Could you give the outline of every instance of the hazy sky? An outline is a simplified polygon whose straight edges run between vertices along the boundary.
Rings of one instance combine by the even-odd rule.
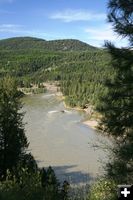
[[[107,4],[108,0],[0,0],[0,39],[11,37],[22,36],[32,36],[42,38],[47,40],[60,39],[78,39],[85,42],[95,46],[101,46],[104,44],[104,40],[109,40],[115,42],[116,45],[121,46],[125,46],[127,42],[120,38],[117,34],[113,32],[111,25],[107,21],[106,17],[107,11]]]

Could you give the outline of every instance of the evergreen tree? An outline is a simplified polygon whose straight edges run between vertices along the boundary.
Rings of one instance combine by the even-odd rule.
[[[112,57],[111,67],[114,72],[114,76],[109,79],[105,81],[105,87],[107,88],[106,93],[106,94],[101,97],[100,105],[97,106],[97,110],[101,112],[103,117],[102,118],[100,126],[102,126],[103,131],[113,135],[122,139],[129,137],[133,134],[133,102],[133,52],[127,49],[119,49],[108,43],[107,46],[110,53]]]
[[[112,43],[106,42],[105,46],[106,46],[111,56],[111,62],[110,66],[113,72],[113,76],[106,80],[104,85],[106,88],[106,92],[100,100],[97,110],[102,113],[102,117],[100,125],[100,129],[101,129],[105,132],[115,136],[116,143],[113,147],[112,154],[113,152],[112,158],[107,165],[107,170],[109,178],[113,178],[118,184],[125,183],[131,184],[133,180],[133,117],[133,53],[131,49],[133,42],[133,18],[132,14],[133,8],[133,0],[126,0],[128,1],[120,0],[110,0],[108,5],[109,11],[108,19],[113,25],[114,29],[119,35],[127,38],[130,42],[130,46],[127,48],[116,48]]]
[[[6,176],[7,169],[11,171],[16,167],[18,162],[23,154],[25,154],[26,149],[28,145],[27,139],[24,132],[24,128],[22,120],[23,118],[23,113],[20,111],[22,107],[22,105],[20,101],[20,98],[15,81],[11,78],[10,77],[6,77],[1,80],[0,87],[0,177],[1,177],[5,178]]]
[[[61,193],[61,199],[63,200],[67,200],[68,198],[68,193],[70,186],[70,184],[65,180],[63,183]]]
[[[24,168],[30,173],[35,173],[39,170],[38,169],[37,163],[35,159],[31,153],[27,153],[29,154],[25,154],[20,157],[20,161],[18,162],[17,167],[18,171],[22,169],[23,168],[24,170]]]
[[[45,169],[43,168],[42,167],[41,174],[41,186],[45,189],[46,188],[47,180],[47,173]]]
[[[114,31],[115,31],[120,35],[124,37],[127,37],[131,43],[132,46],[133,44],[133,0],[110,0],[108,4],[109,12],[108,17],[108,21],[113,24]]]
[[[55,172],[54,171],[50,166],[47,170],[46,172],[44,168],[43,167],[41,174],[41,184],[44,189],[44,199],[49,200],[56,200],[60,199],[59,183],[55,175]]]

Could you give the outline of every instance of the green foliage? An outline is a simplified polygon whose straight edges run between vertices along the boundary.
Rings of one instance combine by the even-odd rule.
[[[70,186],[68,182],[66,181],[64,181],[62,186],[61,195],[61,199],[66,200],[68,199],[68,194]]]
[[[108,4],[109,12],[108,17],[109,23],[110,21],[113,25],[114,30],[120,35],[121,35],[128,38],[132,46],[133,44],[133,15],[132,17],[133,9],[133,1],[131,0],[110,0]]]
[[[88,200],[116,200],[117,198],[117,193],[116,189],[117,187],[116,183],[112,180],[105,179],[104,181],[104,179],[99,181],[98,181],[91,186],[88,198]]]
[[[130,142],[129,140],[125,140],[124,144],[118,141],[114,148],[112,149],[112,153],[110,157],[109,161],[106,166],[107,176],[108,178],[112,178],[117,184],[132,184],[133,180],[133,159],[132,161],[133,153],[133,135],[131,139],[130,137]]]
[[[105,94],[101,97],[99,105],[97,106],[97,110],[102,113],[102,118],[100,126],[102,126],[103,131],[113,135],[117,137],[119,136],[125,138],[131,135],[132,135],[133,127],[133,111],[132,113],[133,107],[133,58],[133,52],[127,49],[118,49],[113,46],[110,44],[108,44],[108,49],[112,57],[112,61],[110,65],[114,71],[114,75],[113,79],[109,78],[105,81],[104,85],[107,89]]]
[[[86,104],[94,104],[98,103],[98,97],[103,95],[105,89],[103,86],[103,80],[107,77],[111,75],[112,77],[112,71],[109,71],[107,67],[110,58],[108,53],[104,50],[97,49],[90,46],[86,44],[76,40],[65,40],[49,41],[49,42],[34,38],[13,38],[9,39],[0,41],[0,47],[3,49],[0,53],[1,62],[0,60],[0,75],[2,78],[5,74],[9,74],[16,77],[19,86],[29,88],[31,91],[31,84],[38,84],[49,80],[56,81],[60,81],[61,90],[66,97],[66,103],[73,107],[75,106],[86,107]],[[47,48],[47,43],[49,44],[49,48]],[[41,48],[40,43],[43,44]],[[62,51],[64,47],[66,50]],[[15,50],[17,46],[18,50]],[[37,92],[40,90],[43,91],[40,88]]]
[[[56,199],[58,200],[60,196],[59,187],[59,183],[55,175],[54,171],[51,167],[49,167],[46,172],[43,168],[42,173],[42,175],[41,182],[44,189],[44,198],[48,200]]]
[[[3,50],[23,50],[21,49],[25,50],[36,49],[48,51],[84,51],[92,49],[92,50],[97,48],[92,46],[78,40],[70,39],[58,40],[54,40],[48,41],[41,39],[30,37],[15,37],[17,38],[12,38],[1,40],[0,41],[0,49]]]
[[[45,93],[46,91],[46,89],[44,88],[37,88],[39,87],[33,88],[29,88],[25,87],[27,88],[20,88],[22,93],[25,94],[36,94]]]
[[[24,154],[20,157],[20,161],[19,159],[16,170],[13,172],[14,174],[17,178],[18,180],[19,178],[19,172],[21,169],[22,168],[27,169],[27,172],[32,173],[36,173],[38,171],[38,167],[36,161],[31,153],[26,153],[28,154]]]
[[[42,200],[43,198],[43,189],[41,188],[40,179],[40,174],[38,173],[29,173],[26,168],[25,170],[24,168],[19,171],[19,177],[20,175],[19,183],[15,176],[13,180],[10,179],[10,176],[7,176],[6,181],[0,183],[0,192],[1,200],[19,200],[17,199],[24,200],[37,200],[35,199]]]
[[[61,90],[66,97],[66,103],[73,107],[76,106],[84,108],[88,105],[94,105],[98,104],[99,96],[103,96],[105,92],[105,88],[103,85],[104,79],[110,76],[113,76],[113,72],[108,69],[108,62],[110,58],[109,58],[108,54],[104,51],[95,51],[97,52],[92,51],[94,52],[89,52],[71,55],[71,58],[73,61],[65,63],[60,67],[61,75]]]
[[[50,53],[43,50],[33,50],[35,49],[23,50],[23,49],[18,51],[14,50],[5,50],[5,49],[0,52],[0,59],[1,57],[0,64],[0,75],[1,77],[7,74],[10,74],[11,76],[20,77],[24,76],[23,83],[28,83],[27,80],[29,79],[31,83],[31,75],[41,69],[48,69],[53,66],[53,62],[56,65],[58,59],[58,63],[59,62],[61,58],[60,59],[60,54],[55,52],[50,52]]]
[[[21,155],[25,154],[26,148],[27,150],[28,144],[27,139],[24,132],[24,126],[22,121],[23,117],[23,113],[19,112],[22,107],[20,100],[20,96],[17,90],[17,87],[15,82],[12,78],[8,77],[1,79],[0,86],[0,177],[1,177],[5,178],[7,169],[11,170],[12,171],[14,167],[16,167],[18,162],[20,159]]]
[[[97,106],[97,110],[102,113],[102,117],[100,125],[100,129],[105,132],[115,137],[114,145],[112,151],[112,157],[107,165],[106,172],[107,170],[107,177],[112,178],[119,184],[131,184],[133,180],[133,118],[133,52],[130,47],[132,46],[133,42],[133,22],[132,18],[133,2],[129,0],[125,1],[121,0],[110,0],[108,5],[109,9],[109,14],[108,16],[109,22],[113,23],[113,26],[116,32],[121,36],[127,37],[130,42],[129,48],[116,48],[115,46],[108,42],[106,44],[107,49],[111,56],[111,62],[110,67],[114,72],[113,78],[109,77],[105,82],[103,86],[107,88],[105,94],[99,99],[99,103]]]
[[[62,187],[58,187],[60,186],[58,181],[52,168],[50,166],[47,170],[43,169],[42,168],[41,173],[39,170],[35,172],[31,171],[31,173],[28,168],[23,168],[19,169],[19,180],[15,175],[12,179],[12,175],[11,175],[8,170],[7,176],[5,181],[1,182],[0,183],[0,196],[1,200],[19,200],[17,199],[24,200],[44,200],[42,199],[51,200],[67,200],[67,194],[68,190],[65,186],[65,193],[61,192],[64,191],[64,183]]]

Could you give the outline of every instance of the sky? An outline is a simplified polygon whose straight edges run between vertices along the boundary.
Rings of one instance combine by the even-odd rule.
[[[0,39],[3,39],[13,37],[27,36],[36,37],[48,40],[61,39],[77,39],[87,43],[94,46],[101,47],[104,45],[104,41],[107,40],[113,42],[116,46],[123,47],[127,45],[127,41],[119,36],[114,32],[111,24],[107,22],[107,6],[108,0],[0,0]]]

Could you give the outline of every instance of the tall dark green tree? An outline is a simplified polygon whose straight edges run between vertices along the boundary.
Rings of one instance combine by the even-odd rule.
[[[108,176],[115,179],[118,183],[132,183],[133,179],[133,52],[131,48],[133,44],[133,0],[126,0],[128,1],[120,0],[110,0],[108,4],[109,13],[108,16],[109,21],[113,24],[114,29],[120,36],[125,37],[129,40],[129,45],[127,48],[123,48],[119,49],[109,42],[106,42],[105,46],[106,46],[111,56],[111,60],[110,67],[113,72],[113,76],[109,79],[105,81],[104,85],[106,88],[106,93],[100,100],[97,110],[102,113],[102,117],[100,127],[103,131],[110,134],[114,136],[116,140],[116,145],[113,150],[113,158],[111,162],[107,166]]]
[[[49,200],[56,200],[60,199],[60,195],[59,186],[60,185],[56,177],[54,170],[50,167],[49,166],[46,172],[44,168],[43,168],[41,172],[41,184],[44,190],[44,199]]]
[[[106,46],[111,56],[111,61],[110,65],[114,75],[110,79],[106,80],[104,84],[107,89],[105,96],[101,98],[101,102],[97,109],[102,113],[103,117],[101,123],[103,126],[105,131],[114,135],[124,137],[128,136],[132,134],[133,126],[133,111],[132,113],[133,107],[133,53],[130,47],[132,47],[133,33],[133,0],[126,0],[128,1],[120,0],[110,0],[108,4],[109,13],[108,15],[108,19],[113,25],[114,29],[120,36],[125,37],[131,41],[129,48],[120,48],[122,49],[117,48],[112,44],[110,42],[106,42],[105,46]]]
[[[123,37],[127,37],[129,40],[131,45],[133,45],[133,0],[110,0],[108,4],[109,13],[108,14],[108,20],[111,24],[112,23],[115,33],[116,32]]]
[[[70,184],[65,180],[63,183],[61,193],[61,199],[63,200],[67,200],[68,198],[68,194],[70,186]]]
[[[133,55],[132,51],[131,51],[127,49],[119,49],[115,47],[111,44],[107,43],[108,50],[112,57],[112,60],[110,64],[113,72],[114,70],[114,75],[109,79],[105,81],[105,87],[107,88],[106,93],[101,99],[100,104],[97,108],[102,114],[102,118],[101,122],[102,128],[103,131],[113,135],[122,139],[129,137],[133,134]]]
[[[10,77],[6,77],[1,80],[0,85],[0,177],[1,177],[5,178],[6,176],[7,169],[11,171],[16,167],[18,162],[23,155],[24,155],[28,145],[27,139],[25,135],[23,121],[22,123],[23,118],[23,114],[21,111],[22,105],[20,101],[20,96],[17,90],[17,86],[15,81],[11,78]]]

